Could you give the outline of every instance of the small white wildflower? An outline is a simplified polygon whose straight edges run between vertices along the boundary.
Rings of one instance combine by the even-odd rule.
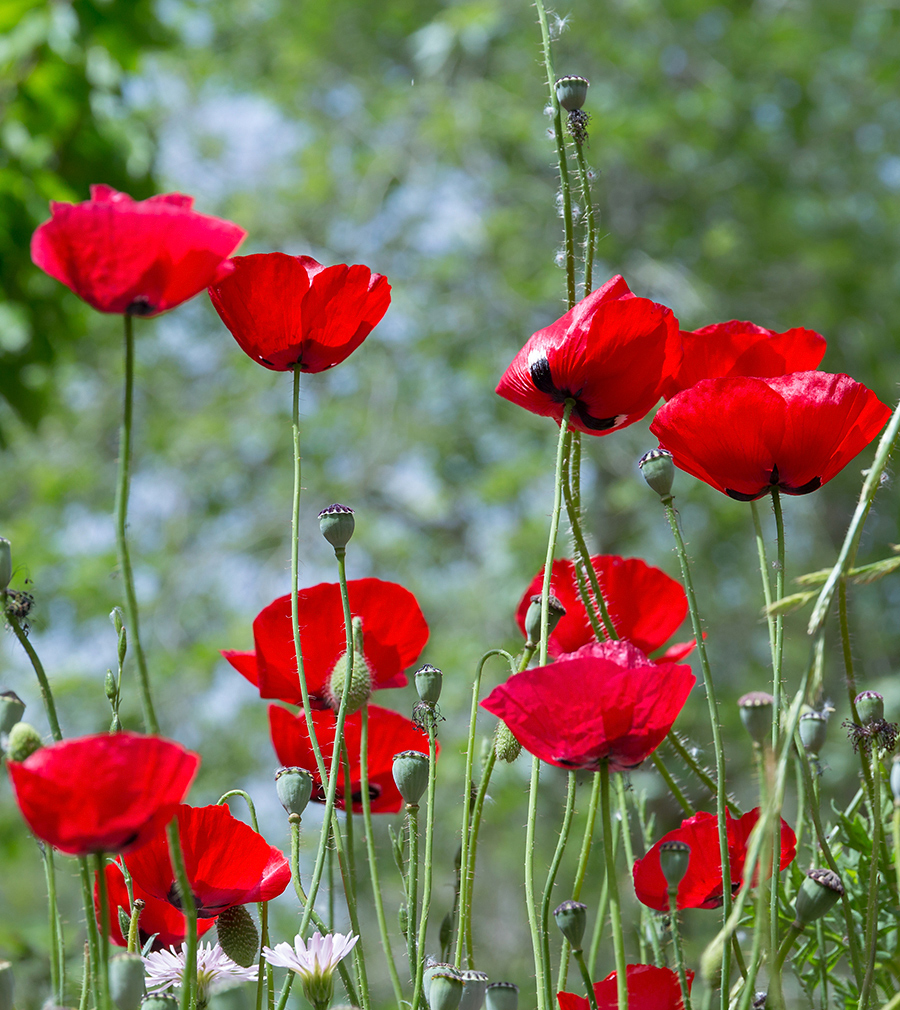
[[[256,981],[258,976],[258,966],[242,967],[229,958],[218,944],[200,943],[197,949],[198,1004],[204,1002],[210,993],[235,981]],[[149,954],[143,958],[148,992],[160,993],[182,985],[185,969],[187,944],[183,943],[179,952],[173,947]]]
[[[315,933],[307,945],[298,934],[295,938],[294,946],[287,942],[277,944],[275,948],[263,947],[263,955],[269,964],[293,970],[300,976],[306,997],[316,1009],[328,1007],[333,993],[333,973],[336,966],[355,946],[360,937],[352,935],[332,934],[324,935]]]

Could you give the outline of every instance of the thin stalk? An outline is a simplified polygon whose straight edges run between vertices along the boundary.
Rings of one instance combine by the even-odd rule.
[[[467,879],[464,935],[466,939],[468,967],[474,970],[474,945],[472,923],[472,911],[478,839],[487,791],[493,770],[497,761],[496,752],[492,747],[483,769],[482,776],[473,806],[467,868],[464,875]],[[460,953],[458,949],[456,966],[461,967]]]
[[[773,970],[773,975],[780,975],[783,969],[784,963],[798,936],[801,934],[803,927],[795,921],[790,926],[781,943],[776,955]]]
[[[537,816],[537,799],[540,771],[540,760],[536,757],[532,757],[532,766],[530,783],[525,846],[525,881],[526,905],[531,936],[535,968],[538,1010],[550,1010],[546,1002],[546,989],[545,976],[550,967],[544,963],[544,950],[540,919],[538,917],[535,897],[534,866],[535,830]]]
[[[873,788],[872,804],[873,822],[872,856],[868,888],[865,935],[866,939],[864,949],[868,951],[866,969],[858,1001],[858,1010],[866,1010],[868,1003],[874,977],[877,949],[878,887],[879,850],[882,832],[882,771],[876,748],[873,744],[871,756]]]
[[[90,945],[88,941],[84,944],[83,969],[81,991],[78,1010],[87,1010],[91,989],[92,968],[90,958]]]
[[[590,1010],[598,1010],[598,1006],[590,973],[587,967],[582,950],[578,948],[573,954],[580,971],[585,988]],[[688,1006],[687,1010],[691,1010]]]
[[[633,867],[635,863],[634,853],[631,838],[631,829],[625,789],[622,775],[617,775],[615,781],[616,795],[619,814],[618,819],[622,827],[622,835],[627,866]],[[641,905],[640,913],[641,927],[639,935],[640,954],[641,962],[646,963],[646,952],[645,935],[649,935],[655,961],[658,967],[662,965],[662,952],[660,947],[655,925],[655,917],[651,919],[645,905]]]
[[[563,488],[572,537],[573,545],[584,576],[588,578],[595,605],[603,625],[603,634],[598,636],[598,640],[605,638],[615,640],[619,638],[609,614],[595,568],[591,562],[590,552],[581,528],[579,511],[568,482],[563,482]],[[589,617],[595,613],[590,599],[584,599],[585,605]],[[597,635],[596,617],[593,618],[592,624]]]
[[[549,619],[549,602],[552,568],[558,533],[562,499],[562,479],[566,438],[569,420],[575,401],[569,397],[565,402],[560,428],[557,449],[554,488],[554,501],[543,578],[541,604],[541,639],[539,645],[539,666],[547,665],[548,657]]]
[[[140,944],[139,923],[141,914],[145,906],[145,902],[141,899],[135,899],[130,905],[131,909],[126,947],[128,953],[135,953],[139,952]]]
[[[770,652],[774,655],[775,645],[775,618],[771,611],[773,600],[772,587],[769,572],[765,541],[757,501],[752,501],[750,505],[755,534],[765,605],[765,610],[770,642]]]
[[[197,917],[196,906],[187,872],[179,834],[178,817],[171,819],[166,830],[170,858],[186,924],[185,947],[185,963],[181,1001],[181,1010],[189,1010],[196,1003],[197,941]]]
[[[100,947],[100,977],[103,996],[100,1002],[109,1004],[111,1000],[109,978],[109,909],[107,881],[105,871],[105,856],[101,853],[96,853],[94,857],[98,884],[98,897],[100,909],[100,927],[99,931]]]
[[[17,618],[7,612],[6,619],[24,650],[27,654],[38,680],[43,703],[45,708],[53,737],[56,742],[62,741],[63,737],[59,724],[54,700],[48,679],[41,662],[28,637]]]
[[[409,842],[409,864],[407,876],[407,940],[408,956],[411,980],[415,982],[418,972],[417,931],[418,915],[418,812],[419,808],[417,804],[407,804],[406,808],[408,820]]]
[[[595,215],[591,191],[590,179],[582,145],[575,141],[575,147],[587,223],[584,247],[584,295],[587,296],[592,291],[592,275],[595,241]]]
[[[681,807],[683,812],[689,815],[693,815],[694,811],[692,806],[685,796],[672,775],[659,755],[658,751],[654,751],[651,756],[651,760],[666,783],[672,796]]]
[[[118,470],[115,502],[117,553],[125,595],[125,609],[129,643],[135,654],[139,687],[145,726],[148,733],[159,734],[159,728],[150,691],[149,673],[140,637],[139,614],[127,537],[127,517],[130,483],[130,473],[132,445],[134,367],[133,317],[126,312],[124,316],[124,388],[122,421],[120,435]]]
[[[628,1010],[627,974],[624,941],[621,918],[621,912],[615,863],[615,856],[612,843],[612,823],[609,784],[609,760],[602,760],[600,764],[599,774],[601,778],[601,813],[603,832],[612,934],[615,955],[618,1010]]]
[[[51,986],[57,997],[58,1004],[62,1006],[64,1002],[65,974],[65,952],[62,925],[57,902],[55,871],[52,847],[38,842],[44,867],[48,898],[49,921],[51,952]]]
[[[773,667],[773,710],[772,743],[773,752],[777,753],[780,743],[783,673],[784,614],[780,612],[775,617],[774,649],[772,653]],[[780,874],[777,861],[781,848],[781,809],[779,804],[775,812],[773,826],[773,861],[770,897],[770,950],[774,953],[778,948],[778,912],[780,881]],[[777,555],[775,581],[775,597],[779,600],[784,597],[785,566],[785,544],[784,525],[780,491],[774,487],[771,494],[776,526]],[[791,740],[787,738],[782,745],[790,751]]]
[[[97,1006],[103,1009],[109,990],[104,991],[101,987],[100,955],[100,940],[94,907],[91,883],[91,874],[88,857],[84,856],[78,858],[82,888],[82,895],[86,919],[89,953],[91,986],[93,990]],[[84,989],[81,997],[84,998]]]
[[[687,767],[699,780],[715,799],[718,795],[718,789],[715,783],[705,770],[690,753],[675,730],[671,730],[666,739]],[[741,816],[742,810],[734,800],[725,793],[725,804],[735,818]]]
[[[590,973],[594,973],[600,944],[606,919],[609,899],[608,874],[604,871],[594,928],[589,949],[588,962]],[[619,832],[620,828],[619,822],[615,821],[613,825],[613,854],[614,860],[618,853]]]
[[[368,733],[369,729],[368,704],[362,708],[361,725],[360,754],[360,775],[364,830],[367,858],[380,936],[387,963],[395,998],[399,1007],[402,996],[402,988],[391,945],[386,919],[377,863],[369,786],[368,755]]]
[[[553,889],[569,836],[575,808],[576,778],[574,771],[568,771],[567,792],[563,820],[556,848],[549,867],[541,903],[541,926],[544,949],[543,955],[546,968],[545,975],[545,999],[548,1007],[552,1006],[553,1002],[549,933],[550,908]]]
[[[726,816],[727,807],[725,759],[715,689],[703,634],[702,626],[685,545],[678,523],[677,515],[671,495],[661,499],[674,538],[686,594],[704,682],[716,761],[716,800],[719,846],[723,883],[722,921],[726,923],[731,909],[731,879]],[[730,944],[724,944],[722,954],[721,977],[721,1000],[722,1010],[727,1010],[731,968],[730,957]]]
[[[244,799],[247,805],[251,820],[251,826],[255,832],[259,832],[258,820],[253,801],[246,791],[239,789],[233,789],[228,791],[219,798],[216,805],[223,805],[231,798],[235,796],[239,796]]]
[[[668,895],[671,929],[678,976],[684,1010],[691,1010],[690,991],[687,983],[683,950],[681,941],[676,900],[677,896],[677,887],[669,887]]]
[[[414,978],[415,982],[412,1010],[417,1010],[422,1000],[424,961],[422,953],[425,949],[432,889],[436,778],[436,718],[433,708],[427,714],[427,727],[429,747],[429,768],[426,798],[426,825],[424,859],[424,872],[422,892],[422,904],[418,936],[417,950],[419,954]]]

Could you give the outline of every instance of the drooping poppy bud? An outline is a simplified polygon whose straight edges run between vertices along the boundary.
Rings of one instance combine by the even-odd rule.
[[[408,806],[416,806],[424,793],[427,786],[430,762],[428,756],[418,751],[409,750],[394,755],[392,771],[394,780],[401,795]]]
[[[771,737],[774,699],[772,695],[761,691],[754,691],[743,695],[738,701],[741,719],[748,733],[756,744],[761,744]]]
[[[581,950],[586,923],[587,906],[582,903],[572,900],[567,900],[558,906],[553,913],[557,925],[574,950]]]
[[[259,950],[259,934],[255,923],[244,905],[234,905],[220,913],[217,920],[217,935],[219,944],[227,956],[243,967],[249,967],[257,961]]]
[[[312,796],[314,782],[312,774],[304,768],[292,766],[279,769],[275,776],[276,790],[279,800],[287,813],[293,815],[302,816]]]
[[[118,1010],[139,1010],[144,994],[144,966],[142,956],[137,953],[122,953],[111,958],[109,964],[109,974],[110,996]]]
[[[8,760],[12,762],[22,762],[42,748],[43,744],[40,735],[36,729],[29,724],[22,722],[18,722],[13,725],[8,734],[6,754]]]
[[[526,635],[526,645],[531,648],[535,648],[540,644],[541,632],[542,594],[536,594],[531,596],[530,604],[526,612],[524,622],[524,628]],[[566,614],[566,609],[558,598],[551,593],[548,598],[548,638],[552,634],[559,622]]]
[[[691,849],[688,844],[676,839],[661,843],[659,847],[659,854],[660,866],[669,888],[670,893],[677,890],[689,867]]]
[[[25,703],[12,691],[0,692],[0,735],[9,733],[13,726],[21,720],[26,708]]]
[[[829,869],[815,869],[808,872],[796,895],[795,904],[796,921],[799,925],[804,926],[827,913],[844,893],[844,888],[837,874]]]
[[[863,726],[884,719],[884,698],[880,693],[867,690],[858,694],[855,699],[856,710]]]
[[[463,990],[458,1010],[481,1010],[484,1003],[485,995],[489,977],[485,972],[471,969],[461,972]]]
[[[513,983],[504,981],[489,984],[486,991],[486,1010],[518,1010],[518,999],[519,987]]]
[[[823,713],[816,711],[801,714],[798,725],[798,731],[805,751],[813,758],[817,757],[826,740],[827,730],[827,718]]]
[[[659,448],[648,451],[642,456],[638,463],[641,473],[649,487],[653,490],[662,498],[670,498],[675,474],[675,469],[672,454],[666,450]]]
[[[321,533],[337,552],[345,549],[355,530],[355,519],[353,509],[337,503],[322,510],[318,516]]]

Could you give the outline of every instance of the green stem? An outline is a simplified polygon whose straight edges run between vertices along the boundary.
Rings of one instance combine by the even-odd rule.
[[[865,948],[867,955],[866,969],[858,1001],[858,1010],[866,1010],[873,983],[877,953],[879,851],[882,832],[882,771],[876,748],[873,744],[871,756],[873,788],[872,802],[873,831],[871,864],[868,887],[865,938]]]
[[[716,784],[706,771],[690,753],[676,730],[671,730],[666,739],[687,767],[698,779],[710,793],[711,797],[718,798],[718,789]],[[742,810],[734,800],[726,794],[725,799],[726,806],[734,817],[742,816]]]
[[[27,655],[38,679],[43,703],[46,711],[54,740],[59,743],[63,738],[59,724],[55,704],[49,682],[41,662],[27,635],[21,626],[19,620],[7,612],[6,617],[7,621]]]
[[[409,864],[407,876],[407,940],[408,956],[411,981],[415,981],[418,974],[417,932],[418,914],[418,812],[419,808],[417,804],[406,804],[408,821],[409,843]]]
[[[757,501],[752,501],[750,505],[755,534],[765,605],[765,609],[770,641],[770,652],[774,655],[775,647],[775,618],[771,611],[773,600],[772,587],[769,572],[765,542],[759,510]]]
[[[677,969],[684,1010],[691,1010],[690,992],[688,986],[686,976],[683,950],[681,941],[676,901],[677,895],[677,887],[668,888],[668,897],[671,929]]]
[[[133,399],[134,375],[134,344],[132,315],[124,313],[124,338],[125,342],[123,415],[120,436],[118,470],[115,505],[117,550],[119,567],[122,575],[125,595],[125,610],[128,635],[136,660],[139,687],[146,730],[152,734],[159,734],[159,728],[150,691],[149,673],[140,637],[139,614],[127,537],[127,518],[132,450]]]
[[[685,544],[678,524],[677,515],[671,495],[662,500],[675,543],[688,602],[692,628],[696,640],[698,654],[704,682],[716,761],[716,797],[719,850],[722,870],[723,888],[722,921],[727,921],[731,908],[731,876],[727,829],[727,808],[725,758],[715,690]],[[730,957],[730,944],[725,944],[722,953],[721,980],[721,1000],[722,1010],[727,1010],[731,968]]]
[[[693,808],[678,785],[657,751],[654,751],[651,756],[651,760],[666,783],[672,796],[681,807],[683,812],[691,816],[694,812]]]
[[[239,789],[233,789],[228,791],[219,798],[216,805],[224,805],[231,797],[238,796],[242,797],[245,801],[247,805],[251,820],[251,825],[254,831],[259,833],[259,826],[254,804],[250,796],[246,791]]]
[[[795,921],[790,926],[782,941],[777,953],[773,969],[773,974],[781,974],[785,961],[797,938],[801,934],[803,927]]]
[[[84,946],[83,969],[81,991],[78,1010],[87,1010],[91,988],[91,980],[93,972],[90,957],[90,943],[86,942]]]
[[[110,1002],[109,967],[109,909],[107,881],[105,871],[105,856],[101,853],[95,853],[94,858],[98,883],[98,898],[100,909],[100,927],[99,931],[100,947],[100,973],[103,996],[101,1003],[105,1001],[108,1006]]]
[[[472,914],[477,847],[484,805],[491,776],[497,760],[496,751],[492,748],[485,763],[472,812],[471,835],[467,864],[460,864],[468,867],[464,875],[467,879],[464,933],[466,940],[468,967],[474,970],[474,944],[472,924]],[[459,951],[457,951],[457,968],[461,964]]]
[[[176,816],[169,823],[166,829],[169,853],[180,900],[186,921],[185,958],[181,1004],[181,1010],[190,1010],[196,1002],[197,942],[197,917],[196,906],[185,864],[183,852],[180,841],[178,820]]]
[[[624,938],[622,930],[621,913],[612,837],[612,825],[609,783],[609,760],[602,760],[600,764],[599,774],[601,778],[601,810],[606,866],[606,876],[608,885],[612,935],[615,956],[618,1010],[627,1010],[628,1006],[627,975]]]
[[[62,1006],[64,1002],[65,974],[65,949],[61,918],[59,914],[56,887],[55,870],[52,847],[38,842],[44,867],[48,898],[51,957],[51,986],[57,997],[58,1004]]]
[[[589,949],[588,961],[589,969],[594,974],[599,949],[607,916],[607,911],[609,900],[608,873],[604,871],[599,902],[598,902],[594,928]],[[618,847],[620,826],[618,820],[613,823],[613,860],[618,855]],[[599,773],[595,776],[599,779]]]
[[[631,823],[628,809],[626,793],[622,775],[617,775],[615,781],[616,798],[618,809],[618,819],[621,825],[626,864],[629,868],[634,866],[635,860],[631,837]],[[645,936],[649,936],[654,955],[654,961],[658,967],[662,965],[662,955],[657,934],[656,923],[656,917],[651,917],[645,905],[640,906],[640,930],[639,935],[640,957],[642,963],[647,962]]]
[[[557,539],[562,500],[562,478],[565,446],[569,420],[575,401],[569,397],[565,402],[560,428],[557,449],[554,488],[554,501],[543,577],[541,601],[541,639],[539,645],[539,666],[547,665],[548,657],[549,619],[549,602],[552,568]]]
[[[569,836],[575,808],[576,784],[576,774],[571,770],[568,774],[566,801],[562,825],[555,852],[549,867],[541,904],[541,928],[544,947],[543,956],[545,967],[545,999],[547,1007],[552,1007],[554,998],[552,987],[549,932],[550,907],[553,889]]]
[[[585,988],[590,1010],[598,1010],[598,1006],[590,973],[586,964],[582,950],[578,949],[572,953],[580,970]]]
[[[783,663],[784,615],[780,611],[775,617],[774,649],[772,653],[773,669],[773,710],[772,743],[773,752],[777,753],[780,745],[790,750],[791,740],[787,739],[780,743],[783,678],[782,669]],[[770,950],[774,953],[778,948],[778,909],[781,878],[778,862],[781,849],[781,809],[779,805],[775,812],[773,826],[773,857],[770,898]],[[785,544],[784,525],[780,491],[774,487],[771,494],[776,526],[777,554],[775,581],[775,597],[778,601],[784,597],[785,569]]]
[[[436,718],[433,708],[427,714],[427,726],[429,746],[429,767],[426,806],[426,825],[424,859],[424,874],[422,892],[422,905],[418,935],[417,950],[418,954],[417,965],[414,977],[415,983],[412,1010],[418,1010],[422,997],[424,962],[422,953],[425,949],[432,888],[436,777]]]
[[[91,881],[91,873],[87,856],[81,856],[79,860],[83,902],[85,911],[89,951],[91,983],[98,1008],[103,1008],[108,992],[101,989],[100,974],[100,941],[93,900]]]
[[[550,966],[545,967],[543,953],[544,949],[540,923],[538,916],[535,895],[534,864],[535,831],[537,816],[537,797],[540,773],[540,760],[533,756],[529,793],[525,848],[525,876],[524,881],[528,919],[532,942],[537,992],[537,1010],[550,1010],[546,1003],[545,975]]]
[[[395,998],[399,1007],[402,997],[402,986],[392,950],[381,890],[374,838],[374,829],[369,791],[368,750],[368,734],[369,730],[368,705],[362,708],[360,749],[361,791],[367,858],[380,936],[388,966]]]
[[[592,291],[592,275],[595,241],[595,215],[591,191],[590,179],[582,145],[575,141],[575,147],[587,223],[584,251],[584,295],[587,296]]]

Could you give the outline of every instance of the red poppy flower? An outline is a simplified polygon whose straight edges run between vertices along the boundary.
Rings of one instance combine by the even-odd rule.
[[[678,975],[670,969],[643,964],[626,966],[626,974],[629,1010],[681,1010],[683,1002]],[[615,970],[604,979],[595,983],[594,989],[598,1010],[616,1010],[618,1005],[617,990],[617,974]],[[560,991],[557,995],[560,1010],[589,1010],[588,998]],[[687,986],[690,992],[694,975],[693,971],[686,971]]]
[[[325,267],[310,257],[274,252],[234,258],[235,272],[210,286],[209,293],[215,309],[242,349],[255,361],[272,370],[291,371],[297,364],[303,372],[321,372],[341,362],[355,350],[383,317],[390,303],[390,287],[387,278],[362,265]]]
[[[740,376],[771,377],[818,368],[826,349],[826,341],[819,333],[803,328],[793,328],[780,334],[749,322],[731,321],[709,325],[698,330],[681,332],[683,356],[679,369],[664,385],[663,394],[666,399],[704,379]]]
[[[105,185],[92,185],[90,200],[77,204],[51,202],[51,219],[38,227],[31,240],[32,261],[100,312],[153,316],[185,302],[232,269],[228,258],[247,233],[229,221],[196,213],[191,209],[194,198],[177,193],[163,194],[140,202]]]
[[[892,413],[871,390],[847,376],[807,370],[773,378],[742,377],[704,380],[675,396],[659,410],[650,428],[662,447],[671,452],[676,465],[740,502],[755,500],[777,488],[789,495],[809,494],[831,479],[874,439]]]
[[[496,393],[534,413],[561,421],[567,397],[576,402],[569,421],[571,428],[594,435],[602,435],[640,420],[658,401],[662,384],[679,365],[681,354],[677,320],[669,308],[632,294],[622,276],[616,276],[586,297],[556,322],[532,335],[501,378]]]
[[[648,654],[659,648],[683,622],[688,610],[686,595],[680,584],[660,570],[636,558],[625,559],[615,555],[593,555],[591,560],[613,624],[619,637],[628,640]],[[594,634],[577,586],[574,562],[567,559],[556,559],[551,568],[551,592],[559,599],[566,611],[549,638],[548,651],[554,657],[569,653],[594,641]],[[525,618],[532,596],[542,593],[544,569],[534,578],[520,601],[516,614],[517,625],[525,634]],[[670,661],[682,659],[696,644],[692,641],[671,646],[661,658]]]
[[[178,908],[167,900],[160,900],[149,893],[136,881],[132,880],[133,898],[144,900],[144,906],[139,919],[138,929],[141,949],[155,935],[151,950],[160,950],[183,943],[186,936],[186,918]],[[107,885],[108,905],[109,939],[115,944],[123,947],[127,945],[127,937],[123,934],[119,912],[130,918],[130,905],[127,887],[120,867],[115,863],[109,863],[105,868]],[[202,935],[214,926],[217,918],[200,918],[197,923],[198,935]],[[97,921],[101,926],[99,887],[95,873],[94,902]]]
[[[351,613],[362,620],[363,652],[371,677],[371,689],[402,687],[408,683],[404,671],[416,661],[428,639],[428,627],[413,594],[398,584],[367,578],[348,582]],[[302,704],[302,698],[297,671],[291,616],[291,599],[289,595],[279,598],[259,613],[253,624],[256,653],[224,651],[223,656],[244,676],[259,689],[261,698],[278,699],[291,704]],[[316,585],[299,592],[300,633],[305,675],[312,708],[322,709],[332,707],[329,686],[334,666],[345,653],[344,617],[339,584]]]
[[[372,813],[395,813],[401,809],[403,801],[394,781],[392,771],[394,755],[407,750],[415,750],[428,754],[427,738],[410,720],[393,711],[369,704],[369,743],[368,754],[369,788]],[[313,800],[324,803],[325,797],[308,733],[304,714],[295,715],[276,705],[269,705],[270,737],[281,765],[301,767],[310,772],[314,779]],[[360,773],[361,712],[346,717],[344,728],[344,740],[348,749],[353,806],[354,812],[361,812]],[[312,712],[316,734],[326,765],[330,769],[336,723],[333,712]],[[337,785],[336,802],[339,809],[345,809],[343,774]]]
[[[688,869],[678,888],[677,908],[715,908],[721,906],[723,898],[722,874],[719,847],[717,817],[711,813],[700,812],[683,821],[680,827],[663,836],[644,857],[634,862],[633,873],[636,895],[643,904],[661,911],[669,910],[667,884],[660,865],[659,849],[665,841],[682,841],[691,849]],[[736,820],[726,811],[730,871],[733,893],[740,889],[750,832],[758,820],[760,811],[758,807]],[[782,819],[780,869],[785,869],[796,857],[796,838],[791,828]]]
[[[8,761],[9,773],[21,812],[35,835],[65,853],[78,856],[94,852],[125,852],[142,844],[170,821],[189,788],[201,761],[198,755],[162,738],[122,732],[73,739],[39,749],[22,762]]]
[[[177,812],[180,840],[198,916],[211,919],[232,906],[270,900],[283,892],[290,882],[290,866],[284,855],[244,822],[234,817],[226,805],[199,807],[181,805]],[[165,831],[157,833],[149,842],[125,856],[125,864],[137,884],[152,897],[180,909],[174,874],[170,861],[167,837]]]
[[[641,764],[662,742],[680,712],[696,679],[688,666],[669,663],[652,664],[636,647],[626,642],[608,642],[587,647],[548,666],[537,667],[515,675],[497,687],[481,705],[503,720],[525,749],[542,760],[559,767],[597,770],[601,762],[608,759],[611,771],[628,770]]]

